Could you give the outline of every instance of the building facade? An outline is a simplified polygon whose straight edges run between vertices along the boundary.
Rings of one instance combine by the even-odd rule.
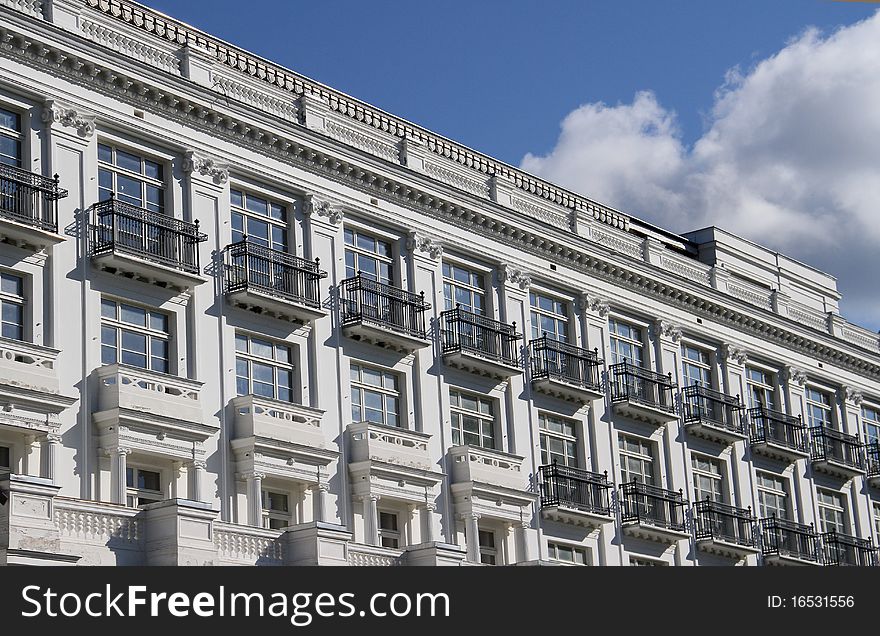
[[[664,565],[875,564],[880,531],[880,339],[842,317],[834,277],[713,227],[678,236],[548,183],[324,86],[135,3],[112,0],[0,0],[0,406],[0,562],[11,564]]]

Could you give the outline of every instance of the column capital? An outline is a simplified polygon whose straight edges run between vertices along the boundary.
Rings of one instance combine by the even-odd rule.
[[[748,352],[740,345],[730,343],[726,343],[721,346],[720,350],[721,358],[729,363],[741,365],[745,364],[748,360]]]
[[[62,128],[66,127],[73,128],[79,137],[86,139],[93,137],[96,129],[95,122],[96,116],[92,113],[51,99],[45,101],[42,109],[41,118],[43,123],[51,126],[56,124]]]
[[[524,270],[516,266],[505,263],[501,263],[498,269],[498,280],[510,286],[517,287],[521,290],[527,291],[531,284],[531,275]]]
[[[668,320],[664,319],[658,319],[653,322],[651,326],[651,333],[654,339],[665,339],[670,340],[675,343],[680,341],[682,334],[682,328]]]
[[[189,466],[195,469],[200,470],[206,470],[207,466],[206,461],[202,460],[194,460],[189,462]]]
[[[262,480],[266,477],[265,473],[258,471],[248,471],[239,474],[242,479],[250,481],[251,480],[258,479]]]
[[[610,306],[608,301],[590,293],[582,293],[578,300],[578,305],[580,310],[585,313],[589,312],[594,314],[601,318],[604,318],[608,315]]]
[[[432,237],[418,230],[413,230],[409,232],[406,244],[408,251],[414,255],[424,254],[433,260],[437,260],[441,258],[443,253],[443,246],[438,239]]]
[[[781,375],[784,381],[799,386],[803,386],[807,379],[807,375],[806,371],[800,368],[788,365],[782,370]]]
[[[481,517],[480,513],[472,512],[467,513],[460,513],[458,516],[459,519],[465,521],[479,521]]]
[[[840,401],[845,404],[849,403],[858,408],[862,404],[863,396],[861,390],[848,385],[842,385],[839,390]]]
[[[433,502],[425,502],[424,507],[428,512],[435,512],[437,508],[436,504]]]
[[[58,444],[62,443],[62,437],[59,433],[50,432],[41,437],[40,441],[50,444]]]
[[[193,176],[200,175],[210,180],[217,185],[222,185],[228,182],[229,176],[229,170],[228,166],[222,163],[215,157],[198,151],[188,150],[185,154],[182,166],[184,172]]]
[[[339,225],[342,221],[344,217],[344,211],[341,205],[327,198],[317,195],[309,194],[306,198],[306,204],[304,208],[304,213],[312,217],[316,217],[332,225]]]
[[[115,447],[108,447],[101,449],[104,456],[110,457],[119,456],[126,456],[132,452],[130,448],[126,447],[119,446]]]

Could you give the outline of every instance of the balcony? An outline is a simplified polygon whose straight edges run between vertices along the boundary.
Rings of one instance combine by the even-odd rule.
[[[0,402],[13,405],[20,411],[18,415],[23,415],[23,410],[39,413],[58,413],[75,402],[75,398],[68,397],[60,394],[60,384],[56,368],[57,358],[60,351],[14,339],[0,338]],[[31,422],[21,421],[24,427],[47,431],[47,423],[44,417],[35,419]],[[14,417],[9,417],[8,421],[15,421]]]
[[[708,553],[738,560],[758,553],[757,521],[750,508],[744,509],[709,500],[697,502],[693,508],[695,532],[695,537],[698,548]]]
[[[598,356],[597,350],[591,351],[554,340],[545,336],[529,343],[529,358],[531,362],[531,381],[535,390],[566,400],[586,404],[603,396],[600,374],[603,362]]]
[[[523,470],[523,457],[496,450],[467,445],[461,445],[449,448],[447,465],[451,472],[451,490],[457,514],[468,514],[476,512],[488,517],[515,522],[522,520],[521,515],[529,510],[537,497],[528,490],[529,477]]]
[[[190,223],[168,216],[143,209],[116,199],[112,198],[92,206],[89,254],[96,266],[111,273],[165,287],[187,290],[205,281],[200,275],[198,248],[198,243],[208,240],[207,236],[199,231],[198,222]]]
[[[659,487],[634,481],[623,485],[620,490],[621,525],[624,533],[638,538],[665,543],[672,543],[689,536],[686,530],[686,517],[687,503],[681,492],[668,491]]]
[[[720,392],[698,385],[694,385],[685,388],[682,392],[684,423],[685,430],[692,435],[727,446],[747,438],[742,416],[743,406],[738,397],[734,398]]]
[[[298,323],[307,323],[327,314],[321,307],[319,281],[327,277],[327,273],[320,270],[318,260],[313,262],[245,240],[227,246],[223,251],[224,269],[224,292],[228,301],[234,306]]]
[[[811,462],[814,471],[830,475],[846,481],[856,476],[865,474],[865,463],[862,453],[862,445],[857,435],[851,435],[823,426],[819,426],[810,428],[811,450]]]
[[[647,423],[659,427],[677,419],[675,409],[673,393],[676,386],[670,374],[666,376],[633,365],[625,361],[610,367],[611,391],[611,398],[614,410],[617,414]]]
[[[57,232],[57,202],[68,195],[67,191],[59,187],[58,176],[51,178],[28,172],[13,166],[0,164],[0,240],[36,252],[50,247],[64,240]]]
[[[610,492],[613,486],[607,479],[607,473],[600,474],[555,463],[539,467],[540,476],[541,512],[544,518],[563,523],[591,528],[598,527],[613,520],[610,504]]]
[[[876,488],[880,488],[880,442],[874,441],[866,444],[866,467],[867,481],[868,485]]]
[[[782,519],[772,517],[761,520],[762,542],[762,551],[765,563],[773,565],[820,565],[820,553],[818,547],[818,535],[812,525],[806,525]]]
[[[877,566],[877,551],[870,539],[865,539],[838,533],[834,530],[821,534],[823,557],[823,564],[831,566]]]
[[[762,406],[748,410],[749,420],[749,436],[752,452],[788,463],[792,463],[809,456],[805,427],[799,417],[792,416]]]
[[[463,310],[458,306],[454,309],[441,313],[442,333],[442,352],[445,364],[481,375],[503,380],[521,373],[518,349],[516,345],[521,336],[516,333],[515,324],[508,325],[484,316]]]
[[[358,276],[342,281],[340,290],[341,322],[343,333],[349,337],[406,353],[410,353],[430,345],[426,332],[424,314],[431,307],[424,299],[424,292],[416,294],[375,281],[359,273]]]

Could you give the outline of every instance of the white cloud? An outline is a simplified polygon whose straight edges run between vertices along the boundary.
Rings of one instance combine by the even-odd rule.
[[[675,113],[663,107],[652,92],[638,92],[630,105],[585,104],[564,118],[556,145],[547,156],[525,155],[522,168],[668,229],[681,232],[715,224],[837,275],[844,298],[842,307],[844,315],[873,328],[880,327],[880,291],[875,280],[880,263],[880,11],[872,17],[826,36],[810,29],[749,70],[732,69],[717,91],[704,136],[687,148],[676,125]]]

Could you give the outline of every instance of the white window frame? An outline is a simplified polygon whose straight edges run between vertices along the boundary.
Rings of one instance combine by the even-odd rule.
[[[694,502],[705,501],[705,490],[700,484],[700,478],[707,480],[713,484],[712,489],[713,496],[709,498],[711,502],[726,503],[727,499],[725,484],[725,475],[726,467],[723,460],[710,456],[697,453],[691,453],[691,465],[693,477]],[[700,466],[698,462],[705,462],[709,465],[709,469]]]
[[[609,344],[612,364],[617,364],[622,363],[625,359],[629,364],[646,369],[649,365],[647,357],[647,348],[644,341],[645,333],[645,327],[625,319],[612,316],[608,321]],[[620,344],[630,347],[639,352],[638,359],[623,355],[618,350]],[[639,339],[635,339],[630,335],[622,335],[618,334],[617,326],[622,326],[627,328],[631,331],[638,330]]]
[[[651,567],[668,566],[668,562],[662,560],[639,556],[629,555],[628,560],[629,566],[643,566],[641,567],[649,566]]]
[[[861,414],[865,439],[865,443],[880,443],[880,407],[869,404],[863,404],[861,407]]]
[[[268,196],[245,186],[236,185],[230,186],[230,223],[231,239],[233,243],[239,242],[246,235],[249,241],[276,251],[287,253],[291,244],[292,227],[290,222],[291,208],[287,203]],[[262,237],[256,237],[248,231],[248,219],[252,219],[266,224],[268,228],[268,239],[264,245]],[[267,204],[267,215],[251,210],[246,206],[248,198],[257,199]],[[234,220],[236,215],[240,215],[242,219],[242,227],[240,231],[236,229]],[[273,206],[280,208],[281,218],[275,218],[272,213]],[[274,229],[279,229],[282,233],[282,241],[276,241]],[[241,205],[234,203],[234,192],[241,196]]]
[[[0,109],[17,117],[18,130],[10,128],[0,127],[0,136],[12,139],[18,143],[18,155],[14,164],[8,164],[18,168],[23,168],[25,151],[24,123],[26,119],[26,115],[17,109],[8,107],[6,104],[0,104]],[[3,157],[9,157],[9,155],[3,155]]]
[[[0,450],[5,451],[7,456],[6,460],[6,464],[0,464],[0,471],[7,471],[11,472],[14,461],[14,457],[13,450],[12,446],[4,443],[0,443]]]
[[[682,362],[681,363],[682,383],[684,387],[690,386],[696,384],[705,388],[713,388],[714,384],[714,368],[712,363],[713,357],[710,351],[703,347],[691,342],[682,342],[680,352]],[[700,380],[696,381],[689,372],[691,368],[698,371],[700,376]],[[690,352],[698,354],[700,360],[695,360],[689,356]]]
[[[777,386],[775,380],[777,372],[757,365],[749,364],[745,368],[745,379],[747,394],[747,403],[750,408],[755,408],[760,405],[754,402],[753,396],[752,387],[756,387],[760,389],[764,392],[765,397],[769,394],[770,400],[770,404],[763,404],[764,407],[777,411]],[[750,371],[755,371],[764,375],[765,379],[769,379],[770,383],[760,382],[752,379],[750,375]]]
[[[449,391],[451,416],[450,423],[452,430],[453,445],[466,445],[463,418],[470,417],[478,420],[478,443],[470,445],[493,450],[499,449],[500,443],[498,432],[498,418],[497,414],[498,406],[495,399],[482,395],[450,387]],[[462,397],[477,400],[478,410],[484,402],[489,405],[489,413],[483,413],[482,410],[474,411],[461,406]],[[487,447],[484,443],[486,437],[483,433],[484,425],[488,421],[492,435],[492,445]],[[457,417],[459,425],[454,424]],[[458,436],[458,443],[454,440]]]
[[[845,493],[822,488],[816,488],[816,502],[820,527],[822,533],[831,532],[826,516],[822,513],[829,512],[839,516],[839,520],[835,521],[835,526],[841,526],[834,528],[838,534],[849,534],[848,505],[848,498]],[[835,502],[823,501],[823,495],[831,499],[836,500]]]
[[[126,506],[132,508],[139,508],[145,505],[165,500],[167,498],[166,494],[165,471],[158,467],[142,464],[129,462],[126,467]],[[137,486],[139,474],[143,472],[152,473],[158,475],[159,489],[157,490],[142,488]],[[128,479],[129,471],[131,471],[132,477],[132,487],[128,483]],[[147,501],[143,504],[139,503],[141,498],[145,498]]]
[[[98,174],[98,201],[108,200],[111,192],[117,200],[160,214],[165,214],[168,208],[168,187],[169,167],[166,161],[141,149],[125,145],[114,140],[101,138],[98,142],[98,160],[97,164]],[[118,178],[121,175],[141,183],[140,202],[136,203],[132,201],[126,196],[121,196],[118,187]],[[116,165],[118,151],[140,158],[140,173]],[[147,186],[152,186],[160,190],[159,204],[147,202]],[[147,161],[158,165],[161,174],[159,178],[152,177],[147,175],[145,166]],[[102,170],[110,172],[112,183],[109,189],[103,187],[100,182],[100,174]],[[113,161],[109,162],[100,159],[102,147],[110,147]]]
[[[791,505],[790,485],[790,481],[787,477],[764,471],[756,471],[755,475],[756,493],[757,504],[758,508],[757,512],[761,518],[770,518],[774,516],[773,514],[766,514],[767,508],[762,497],[762,493],[769,494],[782,499],[784,516],[780,517],[777,513],[776,518],[781,518],[787,520],[792,518],[793,512]],[[761,479],[765,480],[769,479],[776,483],[772,485],[768,485]],[[779,507],[774,507],[774,511],[778,511]]]
[[[583,566],[591,565],[590,554],[590,550],[583,546],[554,541],[548,541],[548,558],[551,560],[572,565]],[[560,548],[566,550],[570,550],[573,556],[572,560],[560,558]],[[580,562],[574,558],[574,555],[580,555],[582,559]]]
[[[378,512],[379,542],[380,546],[395,549],[401,548],[402,544],[402,540],[401,521],[399,512],[389,509],[379,508]],[[383,527],[383,515],[387,518],[393,518],[395,528]],[[386,539],[388,544],[386,546]]]
[[[175,361],[174,340],[172,336],[173,320],[174,316],[164,311],[111,297],[102,296],[100,300],[101,317],[100,321],[101,331],[100,343],[102,364],[123,364],[156,372],[171,375],[175,373]],[[128,332],[146,338],[145,354],[146,358],[146,367],[123,361],[123,332]],[[123,306],[145,312],[145,325],[140,325],[123,320]],[[164,341],[166,350],[165,371],[161,370],[154,362],[154,358],[163,359],[153,355],[153,341]],[[165,320],[166,331],[151,327],[152,319],[157,316],[161,317]],[[104,347],[115,349],[115,362],[104,361]],[[115,330],[114,344],[112,345],[105,341],[104,328]],[[111,303],[115,305],[115,317],[105,316],[105,309]],[[128,350],[140,355],[141,351]]]
[[[286,342],[239,330],[235,330],[235,346],[236,392],[240,395],[252,395],[295,404],[297,399],[296,388],[296,376],[294,360],[294,349],[292,345]],[[265,396],[254,392],[254,378],[253,367],[255,363],[271,367],[273,376],[273,396]],[[272,346],[273,357],[271,359],[263,357],[252,352],[253,348],[252,344],[254,339]],[[239,361],[247,362],[247,373],[248,393],[241,393],[239,381],[246,377],[239,373]],[[284,387],[279,384],[280,373],[289,373],[290,387]],[[239,350],[239,344],[243,338],[247,341],[247,351]],[[287,360],[279,359],[278,355],[279,349],[287,351]],[[289,400],[282,397],[282,387],[290,390]],[[268,384],[262,382],[258,384]]]
[[[444,259],[442,263],[442,277],[444,301],[446,310],[455,309],[458,303],[457,290],[462,290],[468,293],[469,299],[468,303],[462,303],[462,310],[479,315],[487,316],[489,311],[486,289],[486,275],[483,271],[452,260]],[[469,282],[467,283],[454,279],[453,268],[467,273]],[[474,301],[478,297],[482,302],[482,306],[478,312]]]
[[[579,450],[578,421],[544,412],[539,412],[538,416],[539,430],[539,445],[542,465],[553,465],[553,458],[549,446],[552,439],[563,443],[564,451],[562,455],[563,461],[559,465],[578,468],[579,464]],[[556,422],[563,425],[559,428],[569,428],[571,432],[552,430],[547,425],[552,422]]]
[[[378,282],[392,286],[396,284],[397,269],[394,256],[394,242],[390,239],[373,231],[364,229],[355,224],[346,224],[343,232],[343,253],[345,261],[346,278],[354,278],[360,270],[365,277],[372,279],[371,275],[361,270],[360,263],[360,258],[368,258],[376,261],[377,278]],[[357,238],[360,234],[377,242],[377,247],[380,242],[388,245],[388,256],[381,254],[377,251],[372,252],[357,246]],[[379,275],[382,263],[388,265],[389,275],[387,280],[382,279]],[[349,253],[353,254],[354,265],[349,272],[348,257]],[[348,243],[347,236],[350,232],[353,238],[353,243]]]
[[[352,422],[363,422],[367,421],[397,428],[405,428],[402,418],[403,406],[403,395],[401,388],[403,381],[401,375],[393,371],[373,365],[366,364],[357,360],[352,360],[349,367],[350,373],[352,418]],[[381,407],[382,420],[378,422],[366,419],[365,415],[367,410],[365,396],[367,392],[381,396],[382,408]],[[370,384],[364,381],[364,370],[371,371],[380,375],[381,386]],[[388,404],[389,399],[395,399],[396,409],[389,409]],[[361,412],[361,417],[357,418],[354,413],[356,406]],[[392,387],[387,386],[385,382],[392,382]],[[356,372],[358,379],[353,378]]]
[[[571,306],[569,301],[539,289],[532,288],[529,293],[530,318],[532,339],[539,339],[546,333],[547,337],[562,343],[574,344],[573,331],[571,321]],[[542,318],[546,318],[553,321],[553,331],[544,331]],[[541,308],[541,300],[550,301],[552,309]],[[560,325],[564,326],[564,337],[560,337],[559,329]]]
[[[0,336],[22,341],[27,341],[29,335],[27,327],[27,302],[26,291],[27,280],[25,276],[17,272],[5,270],[0,270],[0,278],[6,279],[7,278],[17,279],[21,294],[3,291],[2,281],[0,284],[0,324]],[[20,313],[20,323],[14,323],[7,321],[3,318],[3,310],[8,304],[18,308]],[[20,332],[20,338],[16,338],[5,334],[6,325],[14,325]]]
[[[483,527],[478,527],[478,540],[480,563],[491,565],[499,565],[498,537],[496,531],[492,529]],[[483,542],[483,538],[492,536],[492,544],[491,546]]]
[[[278,521],[282,522],[282,528],[292,525],[292,516],[293,510],[291,493],[280,489],[269,487],[262,487],[261,494],[262,524],[264,528],[271,529],[282,529],[280,528],[272,528],[272,521]],[[270,495],[279,495],[284,498],[287,506],[287,510],[280,510],[276,508],[272,508],[268,506]]]
[[[819,386],[811,385],[807,385],[804,389],[804,400],[807,424],[811,428],[819,426],[824,426],[831,429],[837,429],[834,414],[834,397],[832,393]],[[811,407],[817,410],[827,412],[827,418],[818,423],[813,414],[814,412]],[[822,401],[817,401],[810,397],[812,391],[819,395],[824,396],[828,400],[827,404]]]
[[[643,484],[652,485],[657,482],[656,465],[657,459],[656,452],[656,445],[650,440],[629,434],[618,432],[618,452],[620,457],[621,483],[631,483],[633,479],[626,460],[632,458],[643,466],[647,465],[650,469],[649,473],[650,481],[646,480],[644,471],[639,472],[640,478],[638,482]],[[627,449],[626,444],[627,439],[639,443],[639,451],[635,452]]]

